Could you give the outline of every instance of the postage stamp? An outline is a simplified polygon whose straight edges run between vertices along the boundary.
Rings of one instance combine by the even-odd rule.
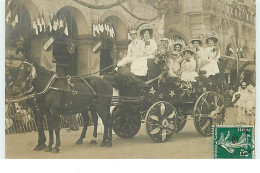
[[[246,159],[250,159],[254,158],[254,135],[253,126],[214,126],[213,129],[213,158],[217,159],[220,158]]]

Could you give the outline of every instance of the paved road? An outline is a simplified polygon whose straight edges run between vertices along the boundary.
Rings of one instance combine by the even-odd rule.
[[[85,158],[212,158],[212,137],[201,137],[197,132],[194,127],[192,119],[190,119],[183,130],[174,136],[168,141],[165,143],[154,143],[150,137],[146,134],[144,124],[142,126],[138,134],[133,139],[123,139],[119,138],[115,135],[113,135],[113,144],[112,148],[102,148],[100,145],[102,139],[102,135],[98,135],[98,145],[93,146],[88,143],[91,137],[93,127],[90,127],[87,135],[87,139],[85,139],[85,143],[79,146],[74,144],[80,135],[80,131],[74,131],[68,132],[64,129],[61,130],[61,138],[62,142],[61,147],[61,152],[57,154],[42,152],[44,151],[38,152],[31,150],[35,147],[37,140],[37,133],[29,133],[6,135],[6,158],[36,158],[45,159],[72,158],[76,158],[80,159]],[[228,116],[227,114],[226,124],[234,124],[235,120],[235,109],[233,108],[228,110]]]

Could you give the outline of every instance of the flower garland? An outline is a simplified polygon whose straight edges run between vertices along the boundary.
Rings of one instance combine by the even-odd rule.
[[[153,18],[148,19],[146,18],[142,18],[137,16],[129,11],[127,8],[120,4],[121,7],[129,14],[133,17],[139,20],[148,21],[153,21],[157,19],[162,17],[162,15],[167,11],[161,11],[163,12],[159,11],[157,15],[158,16],[156,16]]]
[[[87,7],[93,9],[101,10],[105,9],[109,9],[122,4],[128,0],[121,0],[121,1],[119,0],[116,2],[112,4],[108,5],[101,5],[97,6],[86,2],[82,2],[81,0],[72,0],[75,2],[79,4]]]

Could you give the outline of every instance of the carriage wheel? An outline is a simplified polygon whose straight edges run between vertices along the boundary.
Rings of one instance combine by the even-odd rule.
[[[146,130],[149,136],[156,142],[164,142],[170,138],[174,133],[177,129],[176,122],[177,111],[169,102],[163,101],[159,101],[161,102],[157,102],[150,107],[146,114],[145,123],[146,121]]]
[[[128,108],[124,106],[117,106],[113,109],[112,116],[113,130],[117,136],[121,137],[122,138],[131,138],[137,134],[141,126],[141,116],[140,116],[138,111],[131,109]]]
[[[178,115],[177,118],[177,132],[176,130],[177,133],[181,131],[185,126],[187,121],[187,115]]]
[[[221,95],[211,91],[202,94],[197,100],[194,107],[193,118],[194,124],[197,131],[203,136],[210,136],[212,133],[212,125],[218,125],[223,124],[225,115],[225,110],[224,97]]]

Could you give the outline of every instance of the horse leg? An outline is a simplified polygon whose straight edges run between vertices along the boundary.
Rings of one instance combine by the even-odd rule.
[[[103,118],[102,120],[104,124],[104,132],[103,141],[105,141],[104,144],[104,146],[109,147],[113,146],[112,145],[112,118],[110,112],[110,108],[108,105],[107,107],[103,107],[103,111],[101,112],[103,112],[102,116],[103,114]]]
[[[98,143],[96,142],[97,136],[97,130],[98,120],[98,116],[96,112],[95,111],[91,111],[92,119],[94,125],[93,138],[90,142],[90,144],[96,145]]]
[[[47,117],[47,121],[49,134],[49,143],[47,147],[46,149],[45,147],[45,152],[51,152],[52,150],[52,146],[54,142],[53,133],[53,123],[52,119],[53,119],[52,115],[51,115]]]
[[[46,137],[44,131],[44,126],[43,121],[44,123],[44,118],[41,114],[40,116],[40,112],[37,110],[33,110],[35,116],[34,117],[35,119],[38,132],[38,142],[37,146],[32,150],[37,151],[41,151],[46,148],[46,143],[45,145],[46,139]]]
[[[112,118],[109,110],[108,115],[108,139],[106,147],[107,145],[107,147],[111,147],[112,145]]]
[[[83,139],[85,138],[87,129],[88,128],[89,120],[90,120],[89,115],[87,110],[81,113],[83,118],[83,127],[80,138],[74,143],[77,144],[83,144]]]
[[[107,113],[105,109],[104,110],[104,106],[102,109],[99,109],[98,113],[100,117],[101,118],[104,125],[104,129],[103,140],[101,144],[101,147],[103,147],[107,145],[106,142],[107,144],[108,136],[109,121],[109,117],[105,115],[107,114]]]
[[[60,123],[59,125],[60,120],[60,116],[58,115],[57,114],[54,118],[54,119],[53,123],[56,137],[56,144],[52,151],[54,153],[58,153],[60,151],[59,148],[61,144],[60,135]]]

